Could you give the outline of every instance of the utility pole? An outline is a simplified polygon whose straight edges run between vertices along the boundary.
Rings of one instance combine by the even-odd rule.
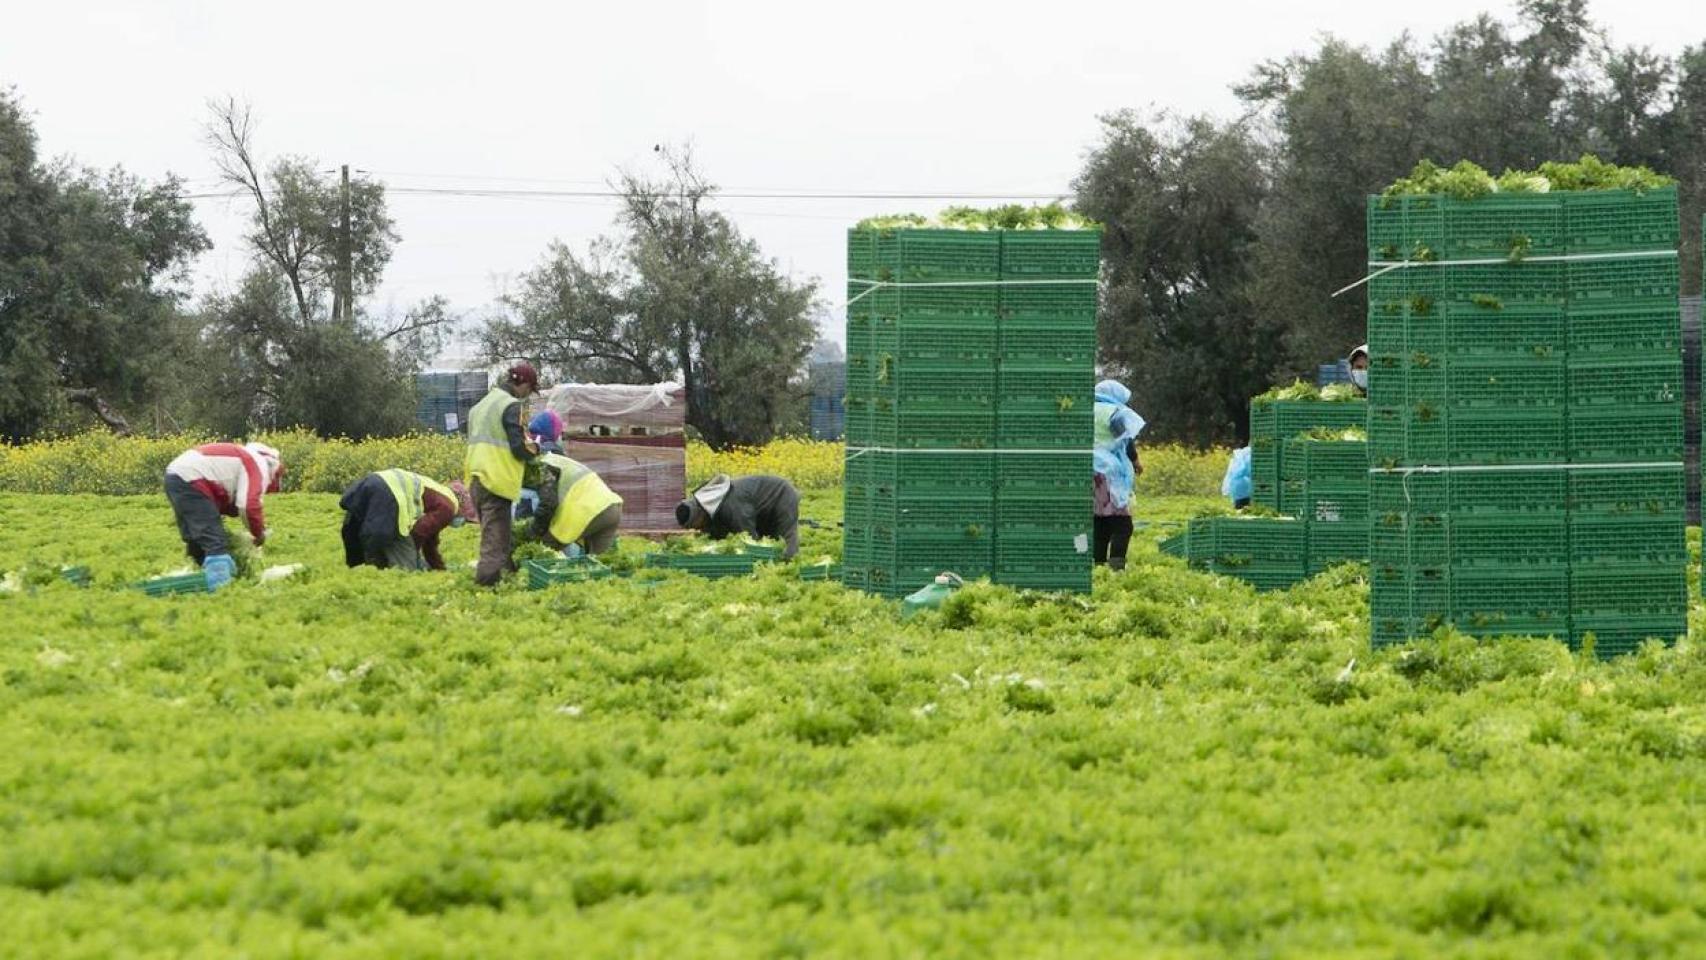
[[[339,273],[334,312],[340,319],[349,320],[353,315],[352,243],[351,230],[351,208],[349,166],[345,163],[341,168],[341,230],[339,254]]]

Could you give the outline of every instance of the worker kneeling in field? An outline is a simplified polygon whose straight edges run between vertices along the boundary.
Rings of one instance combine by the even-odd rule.
[[[344,490],[339,506],[345,513],[342,532],[346,563],[350,568],[366,564],[382,569],[445,570],[440,548],[440,535],[446,527],[459,526],[476,517],[472,496],[461,482],[442,484],[420,474],[400,469],[390,469],[368,474]]]
[[[607,553],[615,547],[622,514],[623,500],[607,486],[599,475],[585,465],[560,454],[546,453],[539,458],[540,473],[537,509],[533,516],[530,535],[569,558]]]
[[[530,364],[523,362],[510,367],[500,382],[470,411],[467,453],[463,478],[472,491],[481,527],[480,550],[474,581],[481,586],[494,586],[505,572],[514,570],[512,533],[513,505],[520,496],[526,464],[537,456],[538,448],[527,438],[522,417],[522,402],[538,390],[538,375]]]
[[[784,558],[790,559],[797,555],[800,495],[793,485],[784,478],[767,475],[754,475],[731,479],[726,475],[717,475],[696,490],[676,508],[676,518],[680,526],[706,533],[711,539],[722,539],[733,533],[741,533],[752,538],[779,538],[785,542]]]
[[[231,582],[237,571],[221,516],[242,517],[257,548],[268,538],[263,509],[263,493],[277,492],[284,468],[278,450],[263,444],[214,443],[198,446],[179,455],[165,468],[165,490],[189,556],[203,569],[209,591]]]

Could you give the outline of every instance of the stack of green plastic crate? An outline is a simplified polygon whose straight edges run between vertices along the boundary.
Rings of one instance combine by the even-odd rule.
[[[1399,642],[1447,623],[1474,635],[1552,635],[1579,647],[1590,633],[1601,655],[1630,650],[1648,637],[1673,639],[1684,631],[1686,608],[1676,194],[1672,188],[1638,194],[1624,191],[1496,195],[1467,201],[1435,196],[1369,198],[1369,250],[1374,272],[1397,260],[1416,264],[1382,273],[1369,283],[1371,509],[1372,619],[1375,644]]]
[[[997,374],[995,581],[1038,589],[1087,591],[1090,587],[1090,548],[1093,501],[1091,449],[1094,411],[1096,285],[1100,253],[1100,232],[1093,230],[1002,231]]]
[[[1306,525],[1294,518],[1237,516],[1196,517],[1188,523],[1185,545],[1188,563],[1194,568],[1238,578],[1261,590],[1286,589],[1306,577]]]
[[[1290,439],[1284,444],[1281,510],[1303,521],[1306,531],[1306,571],[1310,576],[1342,563],[1368,560],[1369,504],[1368,443],[1357,439],[1324,439],[1306,435]]]
[[[974,231],[909,228],[850,231],[847,336],[847,444],[843,581],[887,597],[910,594],[944,570],[1026,587],[1087,590],[1090,578],[1090,459],[1099,231]]]
[[[1282,510],[1280,495],[1285,441],[1316,428],[1338,429],[1365,426],[1368,404],[1361,400],[1326,401],[1320,400],[1280,400],[1257,396],[1250,401],[1249,416],[1251,459],[1252,502],[1276,510]]]

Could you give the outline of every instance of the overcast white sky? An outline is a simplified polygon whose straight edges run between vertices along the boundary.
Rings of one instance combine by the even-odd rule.
[[[296,2],[261,4],[208,0],[14,0],[0,19],[0,83],[13,85],[34,117],[43,153],[154,176],[172,172],[211,187],[213,170],[200,135],[208,98],[235,95],[255,107],[262,154],[296,153],[374,173],[393,186],[597,189],[619,165],[647,165],[654,144],[691,140],[703,170],[724,189],[878,192],[1063,193],[1097,135],[1098,115],[1124,107],[1233,115],[1239,107],[1229,90],[1256,62],[1309,48],[1324,33],[1377,46],[1407,30],[1423,37],[1484,10],[1510,19],[1514,6],[1494,0],[1439,0],[1422,4],[1314,1],[1197,3],[868,0],[826,5],[768,0],[633,2]],[[507,278],[533,265],[553,237],[578,246],[609,227],[613,205],[593,200],[392,196],[391,205],[401,237],[378,307],[443,293],[463,312],[485,311]],[[822,280],[829,300],[843,289],[844,228],[872,212],[939,209],[949,201],[727,199],[720,205],[788,271]],[[1650,45],[1668,54],[1706,38],[1706,9],[1696,0],[1647,3],[1634,18],[1603,0],[1592,11],[1618,44]],[[198,204],[215,246],[198,267],[204,289],[233,283],[242,271],[241,208],[217,199]]]

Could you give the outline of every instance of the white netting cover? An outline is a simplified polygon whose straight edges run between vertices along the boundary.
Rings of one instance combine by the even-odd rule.
[[[685,423],[686,405],[684,387],[678,383],[660,383],[651,385],[593,384],[570,384],[560,386],[549,392],[546,406],[563,417],[566,434],[587,433],[592,427],[611,428],[617,433],[633,433],[636,427],[651,435],[682,433]]]

